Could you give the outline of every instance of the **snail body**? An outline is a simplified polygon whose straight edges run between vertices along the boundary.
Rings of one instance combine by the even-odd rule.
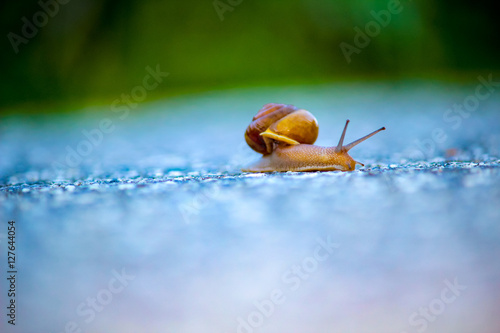
[[[349,120],[347,120],[339,142],[336,147],[322,147],[313,145],[318,135],[319,127],[315,117],[308,111],[289,105],[271,103],[264,106],[253,119],[245,133],[245,138],[250,147],[264,156],[254,164],[242,170],[244,172],[278,172],[293,171],[297,172],[318,171],[354,171],[356,164],[364,165],[354,160],[348,153],[350,149],[379,132],[385,130],[385,126],[349,144],[344,146],[343,143]]]

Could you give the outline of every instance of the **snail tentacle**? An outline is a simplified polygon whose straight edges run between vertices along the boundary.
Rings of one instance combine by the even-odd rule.
[[[346,121],[346,123],[341,136],[338,144],[335,150],[335,151],[339,153],[341,152],[343,147],[343,143],[345,136],[348,125],[350,121],[348,118]]]
[[[381,131],[385,130],[387,128],[383,127],[379,129],[359,139],[354,141],[347,145],[343,147],[346,151],[348,151],[360,143],[364,141]]]

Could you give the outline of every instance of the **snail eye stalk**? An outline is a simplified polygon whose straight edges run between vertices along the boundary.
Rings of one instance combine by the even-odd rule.
[[[346,151],[348,151],[357,145],[371,137],[381,131],[385,130],[385,127],[383,127],[379,129],[359,139],[354,141],[347,145],[343,147]]]
[[[336,148],[335,147],[335,152],[339,153],[341,152],[343,147],[343,143],[345,136],[348,125],[350,121],[348,118],[346,121],[346,123],[342,133],[338,144]]]

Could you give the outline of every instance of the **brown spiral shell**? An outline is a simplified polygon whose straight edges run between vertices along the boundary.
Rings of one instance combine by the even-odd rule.
[[[312,114],[305,110],[300,110],[292,105],[270,103],[265,105],[253,118],[245,133],[245,139],[248,145],[255,151],[265,155],[271,153],[261,133],[269,129],[274,133],[287,137],[300,143],[313,144],[318,136],[318,125],[316,120]]]

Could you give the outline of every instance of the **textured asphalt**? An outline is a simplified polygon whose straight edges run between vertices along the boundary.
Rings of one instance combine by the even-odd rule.
[[[62,332],[72,322],[84,332],[414,332],[499,332],[500,324],[498,313],[500,293],[500,94],[496,91],[465,116],[446,111],[474,95],[475,85],[459,87],[426,82],[237,90],[170,99],[137,106],[122,119],[107,106],[34,117],[4,116],[0,123],[0,244],[3,259],[7,251],[7,220],[17,221],[18,323],[14,329],[2,318],[1,332]],[[321,126],[317,145],[336,145],[346,119],[351,119],[345,142],[350,142],[384,125],[388,129],[350,151],[353,158],[366,164],[353,172],[246,174],[239,170],[259,157],[244,144],[243,131],[259,108],[268,102],[291,103],[313,112]],[[2,306],[5,302],[7,281],[2,278]]]

